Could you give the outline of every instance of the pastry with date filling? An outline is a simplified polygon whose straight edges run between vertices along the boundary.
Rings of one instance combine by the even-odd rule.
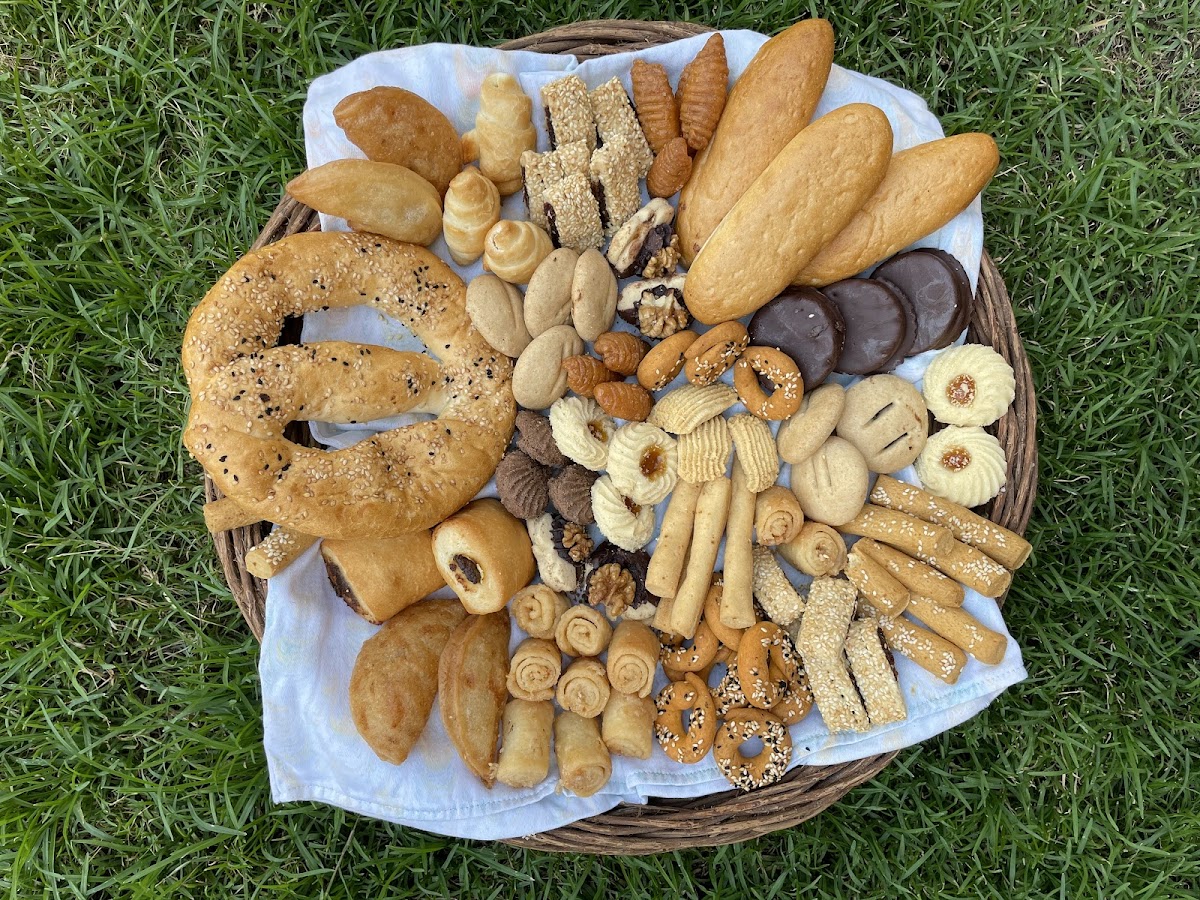
[[[433,530],[433,553],[440,573],[468,611],[474,614],[486,614],[503,608],[514,594],[532,580],[536,571],[530,540],[524,523],[507,512],[497,499],[486,498],[473,501]]]

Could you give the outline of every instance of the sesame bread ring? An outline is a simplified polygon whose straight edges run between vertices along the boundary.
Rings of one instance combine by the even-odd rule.
[[[664,668],[679,672],[700,672],[713,663],[720,645],[713,631],[704,620],[698,626],[691,646],[684,646],[683,642],[662,649],[661,658]]]
[[[750,343],[747,328],[738,321],[734,320],[716,326],[701,335],[687,347],[684,354],[685,358],[684,373],[692,384],[705,385],[712,384],[734,365],[736,361]]]
[[[307,534],[343,539],[393,536],[432,527],[463,506],[488,482],[512,434],[515,414],[510,361],[490,347],[468,319],[463,283],[452,270],[426,249],[374,235],[351,233],[296,234],[242,257],[217,283],[193,311],[184,336],[182,362],[194,399],[183,441],[222,492],[261,517]],[[285,317],[322,309],[367,305],[401,322],[432,351],[428,355],[344,342],[275,347]],[[337,451],[302,447],[283,437],[284,428],[292,419],[338,422],[363,421],[401,412],[431,412],[439,418],[396,428]]]
[[[798,365],[788,355],[775,348],[752,346],[745,350],[734,366],[734,386],[740,399],[749,411],[760,418],[770,421],[781,421],[787,419],[799,409],[803,396],[803,384]],[[762,375],[771,382],[775,389],[769,398],[758,383],[757,375]]]
[[[733,786],[745,791],[778,782],[785,773],[792,756],[792,741],[784,722],[771,713],[759,709],[744,708],[730,710],[714,740],[714,756],[721,771]],[[741,745],[755,737],[761,738],[762,748],[757,756],[749,759],[742,754]]]
[[[666,685],[656,698],[657,713],[654,726],[655,735],[667,756],[681,763],[690,764],[698,762],[704,758],[712,747],[717,728],[717,720],[713,698],[707,685],[696,673],[686,673],[683,680]],[[685,731],[683,725],[683,713],[690,710],[690,720]]]
[[[798,657],[790,638],[780,626],[772,622],[760,622],[746,630],[739,645],[737,659],[738,679],[750,705],[762,709],[771,709],[778,703],[791,684],[799,682],[801,677]]]

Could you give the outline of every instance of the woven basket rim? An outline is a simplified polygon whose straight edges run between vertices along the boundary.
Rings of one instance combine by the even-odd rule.
[[[548,851],[635,855],[739,842],[802,823],[837,802],[848,791],[878,774],[898,755],[894,752],[832,766],[797,766],[780,783],[749,793],[730,791],[682,800],[653,799],[646,805],[621,804],[614,809],[547,832],[504,841],[515,846]],[[981,264],[974,312],[967,340],[991,345],[1013,366],[1017,385],[1016,399],[1008,412],[992,429],[1008,455],[1008,484],[1000,496],[983,510],[993,521],[1022,534],[1031,515],[1036,492],[1037,455],[1035,386],[1003,279],[986,249]],[[499,45],[503,49],[573,54],[582,59],[638,49],[714,30],[696,23],[595,20],[565,25]],[[262,639],[267,583],[250,575],[244,565],[245,553],[266,535],[263,522],[212,536],[226,579],[242,614],[257,639]],[[321,230],[315,211],[285,194],[253,246],[254,250],[293,233]],[[211,480],[205,475],[205,500],[221,496]]]

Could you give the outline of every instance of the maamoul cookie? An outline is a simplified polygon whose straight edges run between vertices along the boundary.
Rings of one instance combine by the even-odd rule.
[[[871,471],[884,474],[895,472],[911,464],[924,447],[928,432],[927,407],[921,395],[908,381],[894,375],[882,374],[866,378],[846,391],[844,408],[837,427],[837,434],[858,448]]]
[[[607,471],[615,486],[636,503],[651,505],[659,503],[671,493],[677,478],[677,458],[676,441],[656,426],[635,422],[621,427],[614,434],[609,444]]]
[[[592,489],[592,507],[598,528],[609,541],[626,550],[637,550],[645,546],[653,538],[655,522],[654,507],[638,504],[618,490],[608,475],[598,478]]]
[[[565,397],[557,400],[550,406],[549,420],[555,441],[560,451],[571,460],[593,471],[604,470],[607,461],[609,443],[616,425],[594,400],[578,397]]]
[[[927,491],[966,507],[978,506],[995,497],[1006,482],[1007,460],[998,440],[978,426],[955,426],[951,425],[930,437],[916,462],[917,473]]]
[[[1011,366],[992,348],[975,343],[943,350],[929,365],[924,375],[923,394],[930,411],[938,421],[948,424],[967,426],[987,426],[998,420],[1009,408],[1015,396],[1015,378]]]

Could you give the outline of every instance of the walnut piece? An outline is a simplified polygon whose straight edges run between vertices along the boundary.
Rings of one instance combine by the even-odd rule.
[[[635,597],[636,585],[631,573],[617,563],[610,563],[600,567],[593,572],[589,581],[588,603],[593,606],[604,605],[610,618],[616,618],[626,610]]]
[[[680,260],[679,243],[678,236],[673,234],[668,245],[663,247],[649,258],[641,274],[646,278],[655,278],[673,275]]]
[[[573,523],[566,523],[563,528],[561,543],[568,556],[573,562],[580,563],[587,559],[593,548],[593,543],[588,534],[586,527]]]

